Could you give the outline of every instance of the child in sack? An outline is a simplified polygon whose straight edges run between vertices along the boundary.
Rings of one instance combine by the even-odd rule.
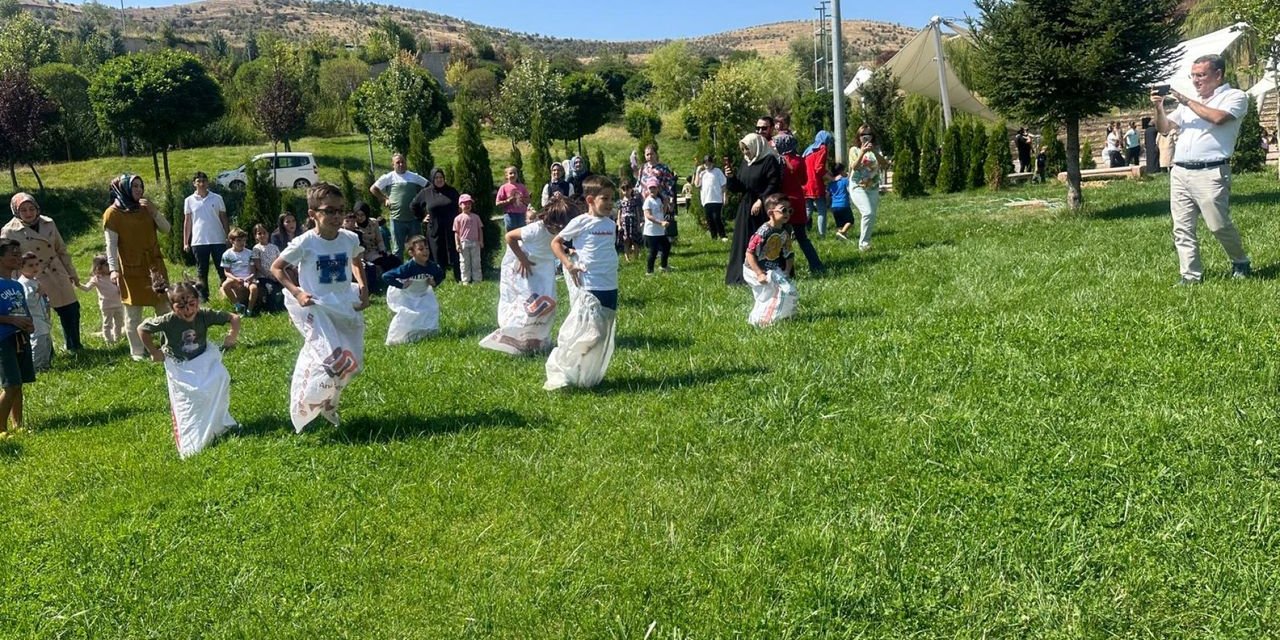
[[[290,396],[290,412],[295,431],[300,432],[317,417],[322,417],[336,426],[339,422],[338,405],[342,392],[363,366],[364,319],[360,312],[368,306],[368,288],[361,258],[362,246],[356,234],[340,228],[346,212],[346,205],[340,188],[330,183],[321,182],[309,188],[307,196],[309,218],[315,226],[291,241],[272,265],[272,273],[289,294],[284,301],[291,320],[304,340],[293,374]],[[296,278],[290,271],[291,265],[297,268]]]
[[[217,437],[238,424],[229,413],[230,377],[223,363],[220,349],[208,347],[208,329],[213,326],[229,324],[231,328],[222,343],[222,351],[235,347],[240,329],[240,315],[200,307],[200,296],[196,285],[190,281],[167,286],[163,292],[168,298],[171,312],[145,320],[137,331],[153,361],[164,363],[173,421],[173,434],[180,457],[184,459],[200,451]],[[156,335],[160,337],[159,347],[155,342]]]
[[[9,238],[0,238],[0,440],[8,438],[11,433],[21,433],[24,429],[23,416],[23,385],[36,381],[29,340],[29,336],[35,329],[26,302],[26,296],[21,284],[6,276],[21,268],[22,260],[19,241]]]
[[[109,263],[106,256],[100,254],[93,257],[91,277],[88,282],[77,286],[83,291],[96,290],[102,321],[102,337],[109,345],[114,344],[124,336],[125,314],[119,286],[111,280]]]
[[[588,211],[570,221],[551,242],[551,249],[563,267],[566,282],[569,286],[571,309],[560,331],[557,345],[550,355],[546,365],[547,378],[544,389],[551,390],[567,386],[592,387],[603,379],[613,352],[618,298],[618,256],[614,243],[616,225],[609,215],[612,211],[615,189],[613,183],[603,176],[594,175],[585,179],[583,185]],[[564,246],[568,241],[573,243],[575,254],[571,257]]]
[[[557,310],[556,269],[557,262],[551,248],[552,239],[568,224],[575,205],[565,199],[555,199],[542,209],[534,222],[509,232],[505,236],[507,248],[502,261],[497,313],[498,329],[480,341],[480,346],[513,355],[525,355],[550,350],[551,326]]]
[[[409,259],[402,265],[383,274],[383,282],[388,286],[387,305],[394,315],[389,325],[386,341],[387,345],[402,344],[426,338],[438,332],[440,309],[433,288],[445,280],[445,272],[439,264],[431,260],[426,238],[419,234],[407,239],[406,246]]]
[[[786,275],[793,266],[794,255],[791,248],[792,232],[787,222],[793,210],[786,194],[777,193],[769,196],[764,203],[768,219],[750,238],[743,267],[743,277],[751,287],[755,302],[748,319],[749,323],[758,327],[768,326],[779,320],[794,316],[797,304],[797,290]]]

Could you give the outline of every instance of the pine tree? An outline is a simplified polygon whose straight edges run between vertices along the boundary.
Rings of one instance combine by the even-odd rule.
[[[1008,128],[1006,123],[1002,121],[992,129],[988,138],[988,147],[985,165],[986,183],[991,190],[999,190],[1008,185],[1008,176],[1014,170],[1011,150],[1007,136]]]
[[[482,141],[479,118],[472,103],[467,99],[460,97],[454,104],[457,150],[457,160],[452,177],[453,184],[460,192],[470,194],[473,198],[473,211],[481,218],[484,237],[483,264],[491,264],[491,256],[502,247],[499,228],[491,219],[494,212],[494,200],[496,192],[489,154]]]
[[[980,188],[985,185],[985,159],[987,154],[988,138],[986,128],[980,123],[975,122],[970,144],[968,178],[968,188]]]
[[[904,113],[900,113],[896,119],[894,130],[895,145],[893,191],[899,196],[906,199],[927,195],[919,172],[919,158],[918,135],[910,117]]]
[[[530,143],[532,150],[531,166],[526,184],[531,192],[539,192],[550,180],[550,166],[553,161],[549,149],[550,142],[546,126],[539,114],[535,112],[531,125]]]
[[[1080,146],[1078,165],[1081,170],[1090,170],[1096,168],[1096,161],[1094,156],[1091,142],[1086,139]]]
[[[596,148],[591,168],[591,171],[596,174],[603,175],[608,175],[608,171],[603,152],[599,147]]]
[[[435,167],[434,162],[424,130],[420,121],[415,119],[410,122],[409,135],[409,145],[405,159],[409,169],[425,177],[429,177]]]
[[[369,193],[370,188],[376,180],[376,178],[368,166],[365,166],[363,172],[363,178],[362,182],[359,186],[359,194]],[[364,200],[370,205],[371,211],[371,217],[378,217],[381,213],[381,203],[375,198],[370,197]]]
[[[1041,143],[1046,149],[1046,176],[1055,176],[1066,169],[1066,155],[1065,146],[1057,134],[1057,126],[1047,123],[1041,130]]]
[[[275,188],[271,177],[264,166],[245,160],[245,194],[243,207],[238,220],[239,227],[251,230],[254,224],[262,223],[271,228],[275,227],[280,208],[280,192]]]
[[[1266,153],[1261,146],[1261,140],[1264,133],[1257,110],[1252,103],[1241,124],[1234,153],[1231,158],[1231,168],[1233,173],[1241,173],[1259,171],[1265,169]]]
[[[963,155],[963,142],[962,125],[952,125],[947,131],[945,135],[941,160],[939,167],[936,185],[939,190],[946,193],[954,193],[965,190],[968,174]]]
[[[518,146],[513,143],[511,153],[509,157],[508,166],[516,169],[518,182],[522,184],[526,184],[523,168],[523,159],[522,154]]]
[[[366,199],[358,196],[356,188],[351,178],[350,173],[345,165],[341,166],[340,175],[340,187],[343,193],[347,206],[353,207],[357,201]]]
[[[919,151],[920,155],[919,174],[922,182],[927,190],[933,190],[937,183],[937,179],[941,157],[938,146],[938,141],[936,125],[927,123],[921,132]]]

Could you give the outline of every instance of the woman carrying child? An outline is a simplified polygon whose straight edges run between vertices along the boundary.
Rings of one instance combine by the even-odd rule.
[[[497,314],[499,328],[480,341],[480,346],[514,355],[525,355],[547,351],[551,346],[551,330],[557,309],[556,270],[557,260],[551,249],[551,240],[567,225],[574,207],[567,199],[557,199],[542,210],[534,222],[508,232],[505,237],[507,248],[501,264],[500,291]]]
[[[173,433],[180,457],[186,458],[199,452],[214,439],[237,424],[229,412],[230,378],[222,360],[221,351],[235,346],[240,329],[240,315],[201,308],[199,291],[194,282],[182,282],[168,287],[164,290],[172,311],[144,321],[138,328],[138,335],[153,361],[164,363],[172,413]],[[229,323],[230,329],[223,341],[221,349],[208,347],[208,327]],[[159,347],[154,343],[157,335],[161,338]]]

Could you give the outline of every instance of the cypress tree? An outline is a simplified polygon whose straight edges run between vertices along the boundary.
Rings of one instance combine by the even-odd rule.
[[[429,177],[435,166],[435,162],[430,150],[428,141],[425,135],[421,122],[416,118],[411,121],[409,132],[409,147],[406,154],[406,163],[409,169],[425,177]]]
[[[1237,140],[1236,147],[1231,159],[1232,172],[1239,173],[1259,171],[1265,169],[1266,153],[1262,148],[1260,142],[1264,132],[1261,125],[1258,110],[1251,104],[1247,113],[1242,121]]]
[[[972,137],[970,142],[968,180],[968,188],[980,188],[985,185],[984,165],[987,152],[988,140],[986,128],[979,123],[975,123]]]
[[[954,193],[964,190],[967,183],[968,174],[963,155],[963,141],[962,126],[954,125],[947,130],[945,135],[941,160],[939,167],[936,185],[941,192]]]
[[[910,117],[903,113],[899,113],[894,126],[895,150],[893,161],[894,172],[893,183],[893,191],[899,196],[906,199],[927,195],[919,171],[920,166],[918,141],[919,137]]]
[[[529,170],[526,185],[532,193],[538,193],[550,180],[550,166],[553,161],[549,149],[550,140],[548,136],[547,130],[540,113],[535,111],[531,124],[530,144],[532,148],[532,165]]]
[[[1013,172],[1013,161],[1007,134],[1008,128],[1006,123],[1002,121],[993,128],[988,138],[988,148],[985,169],[987,186],[992,190],[998,190],[1004,188],[1007,184],[1007,176]]]
[[[604,155],[601,149],[598,147],[596,148],[592,164],[590,168],[593,173],[601,175],[608,175],[607,167]]]
[[[482,140],[478,114],[469,100],[461,96],[454,104],[453,110],[456,124],[457,159],[451,181],[460,192],[470,194],[473,198],[473,210],[481,219],[484,236],[483,264],[491,264],[491,257],[502,246],[499,227],[492,220],[496,190],[489,154]]]
[[[926,124],[921,133],[919,150],[920,154],[919,174],[922,182],[928,190],[932,190],[936,185],[941,155],[938,148],[938,138],[935,124]]]
[[[1079,168],[1082,170],[1088,170],[1095,169],[1097,165],[1094,156],[1091,142],[1087,139],[1080,145],[1079,156]]]

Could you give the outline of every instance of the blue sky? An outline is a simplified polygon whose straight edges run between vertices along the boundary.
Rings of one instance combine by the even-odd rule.
[[[552,36],[612,40],[663,39],[702,35],[771,22],[814,18],[817,0],[620,0],[549,2],[538,0],[401,0],[390,4],[440,13],[491,26]],[[912,27],[921,27],[934,15],[955,17],[977,13],[972,0],[890,0],[883,2],[858,2],[845,0],[841,6],[845,19],[868,19],[900,23]],[[162,0],[125,0],[126,6],[156,6],[177,4]],[[118,0],[102,0],[105,4],[118,6]]]

